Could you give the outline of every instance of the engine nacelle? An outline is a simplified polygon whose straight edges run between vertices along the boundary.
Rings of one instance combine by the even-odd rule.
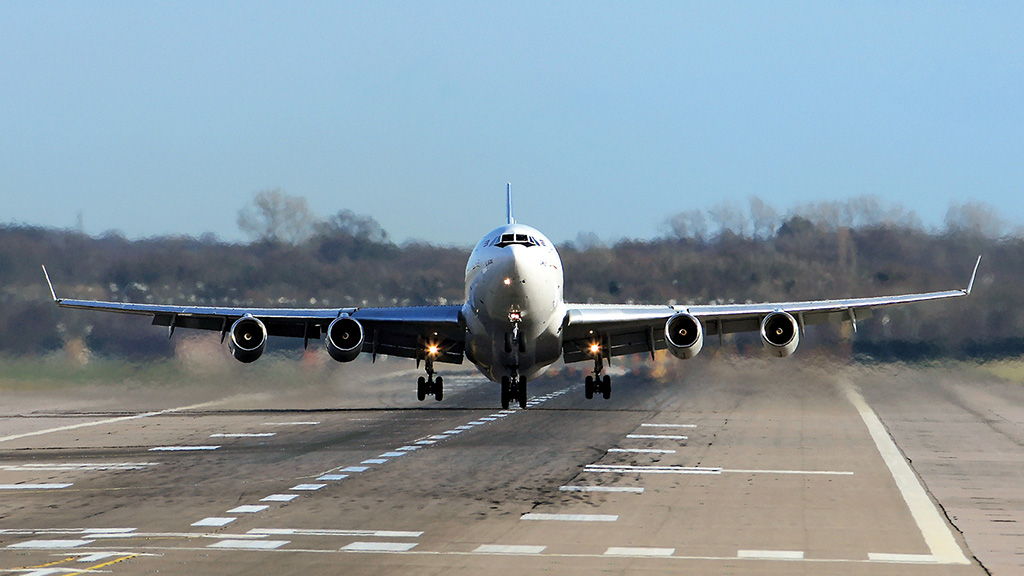
[[[799,327],[794,317],[788,313],[779,311],[771,313],[765,317],[761,324],[760,330],[762,341],[771,354],[778,357],[787,357],[795,351],[799,343]]]
[[[364,341],[364,332],[360,322],[348,316],[341,316],[330,323],[326,333],[325,344],[328,352],[333,359],[339,362],[351,362],[358,356],[362,349]]]
[[[258,359],[265,350],[268,334],[265,325],[258,319],[250,315],[246,315],[234,322],[230,328],[229,349],[234,358],[244,363],[250,363]]]
[[[681,312],[668,319],[665,328],[665,336],[668,349],[676,357],[682,359],[689,359],[699,353],[702,347],[704,332],[701,322],[695,317],[687,313]]]

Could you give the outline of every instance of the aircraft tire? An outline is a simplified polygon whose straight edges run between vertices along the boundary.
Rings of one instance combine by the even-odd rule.
[[[525,378],[520,378],[518,383],[517,390],[518,401],[521,408],[525,409],[527,401],[527,383]]]
[[[443,377],[438,376],[435,381],[434,392],[435,400],[440,402],[443,398]]]
[[[594,379],[592,376],[588,375],[585,380],[585,398],[589,400],[593,398],[594,392]]]
[[[423,401],[426,396],[426,382],[423,376],[418,378],[417,385],[417,397],[419,401]]]
[[[601,385],[603,397],[605,400],[610,399],[611,393],[611,381],[610,376],[607,375],[603,377],[602,387]]]
[[[501,380],[501,404],[503,409],[508,409],[510,402],[511,398],[510,389],[510,381],[507,376],[503,376]]]

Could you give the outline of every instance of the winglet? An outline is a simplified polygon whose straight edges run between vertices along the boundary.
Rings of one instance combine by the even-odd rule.
[[[513,208],[511,188],[511,183],[507,183],[507,224],[515,224],[515,220],[513,214]]]
[[[59,302],[59,299],[56,297],[54,289],[51,281],[46,270],[45,265],[42,265],[42,269],[50,290],[51,294],[53,298],[54,302]]]
[[[966,287],[965,294],[970,296],[973,287],[980,264],[982,257],[983,256],[979,255],[967,288]]]

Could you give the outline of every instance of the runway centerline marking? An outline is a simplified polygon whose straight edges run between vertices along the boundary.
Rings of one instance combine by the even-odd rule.
[[[857,410],[865,424],[883,460],[888,468],[922,535],[932,555],[941,563],[970,564],[942,516],[933,503],[914,472],[880,420],[861,395],[849,382],[843,381],[842,386],[847,397]]]
[[[270,432],[268,433],[215,433],[208,436],[211,438],[247,438],[270,437],[275,436],[277,433]]]
[[[263,426],[309,426],[318,425],[321,423],[318,421],[298,421],[294,422],[270,422],[262,423]]]
[[[163,446],[150,448],[149,451],[179,452],[194,451],[211,451],[219,449],[221,445],[197,445],[195,446]]]
[[[147,412],[130,416],[124,416],[95,421],[63,426],[47,429],[11,435],[0,437],[0,442],[5,442],[18,439],[42,435],[51,433],[71,430],[139,419],[201,408],[222,402],[224,400],[219,400],[156,411]]]
[[[652,423],[644,423],[640,425],[643,427],[666,428],[696,428],[696,425],[690,424],[674,424]]]
[[[72,483],[41,483],[37,484],[0,484],[0,490],[46,490],[61,489],[69,487],[73,485]]]
[[[671,449],[633,449],[611,448],[607,450],[610,453],[635,453],[658,454],[673,454],[678,451]]]

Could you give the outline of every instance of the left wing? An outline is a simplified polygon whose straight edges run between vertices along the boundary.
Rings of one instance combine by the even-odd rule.
[[[363,308],[263,308],[160,305],[57,298],[47,273],[42,267],[56,305],[66,308],[151,316],[153,325],[168,327],[168,336],[172,335],[176,327],[219,331],[223,342],[235,322],[249,315],[265,325],[267,335],[303,338],[306,345],[310,339],[322,339],[332,321],[345,315],[358,321],[364,330],[364,340],[361,352],[412,358],[421,358],[428,345],[437,346],[436,361],[461,364],[463,360],[464,332],[458,320],[462,305]]]
[[[569,304],[563,335],[563,357],[566,363],[594,359],[593,346],[606,358],[633,353],[648,352],[667,348],[666,335],[666,322],[678,313],[688,313],[699,321],[704,335],[720,335],[739,332],[758,331],[767,316],[783,311],[797,322],[801,334],[805,325],[832,322],[851,321],[855,331],[857,320],[869,318],[874,308],[961,297],[971,293],[981,259],[980,255],[966,289],[893,296],[829,300],[718,305],[621,305]]]

